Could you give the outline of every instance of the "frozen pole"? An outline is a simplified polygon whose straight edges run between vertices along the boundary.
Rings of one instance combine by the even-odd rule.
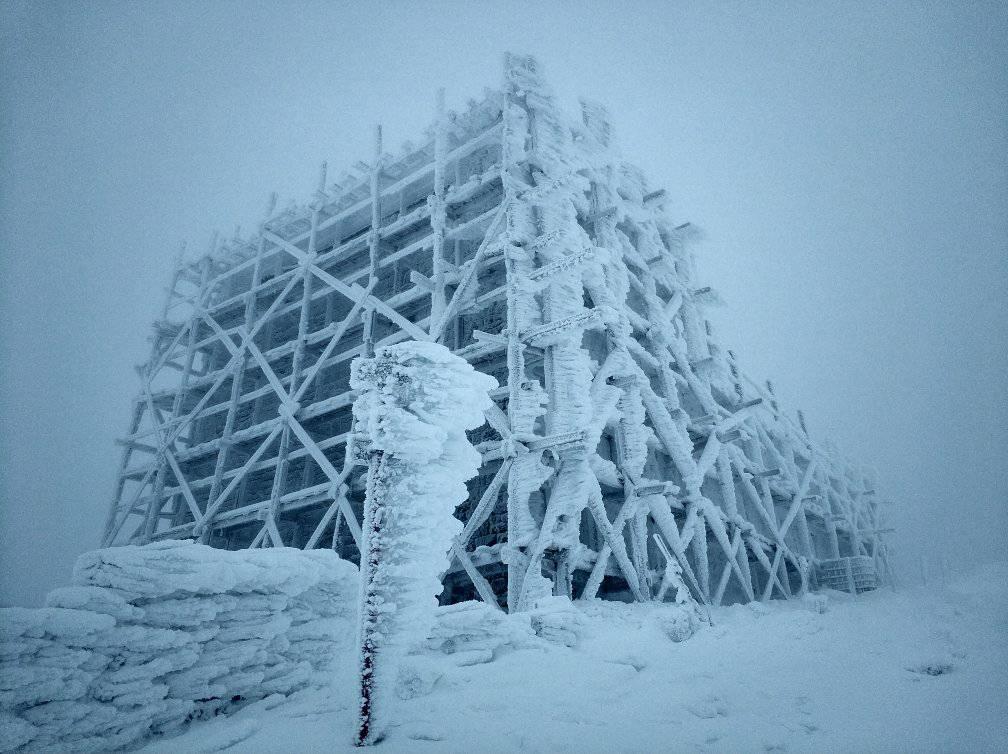
[[[434,620],[441,573],[449,567],[449,548],[463,528],[452,512],[468,495],[465,482],[476,475],[482,458],[468,441],[465,432],[480,426],[491,403],[487,393],[498,386],[496,380],[474,370],[470,364],[438,343],[410,341],[379,348],[372,358],[359,357],[352,363],[350,385],[359,394],[352,408],[362,435],[353,439],[358,453],[369,465],[363,515],[358,628],[359,666],[359,718],[353,744],[361,746],[379,743],[389,722],[396,677],[401,659],[414,644],[425,639]]]

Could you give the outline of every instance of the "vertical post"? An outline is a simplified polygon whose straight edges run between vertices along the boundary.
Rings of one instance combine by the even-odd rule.
[[[430,219],[433,235],[432,277],[434,286],[431,295],[430,328],[433,328],[440,319],[445,307],[444,238],[446,219],[445,184],[444,172],[445,168],[446,136],[444,117],[444,103],[445,91],[442,87],[437,93],[437,111],[435,127],[434,158],[434,193],[428,200],[430,207]],[[441,341],[445,338],[447,327],[441,332]]]
[[[112,507],[106,522],[103,544],[109,546],[115,535],[115,515],[119,499],[125,484],[124,474],[132,454],[133,446],[128,443],[124,448],[120,464]],[[169,309],[176,295],[176,289],[182,273],[186,244],[183,240],[173,261],[170,279],[161,313],[161,322],[167,322]],[[143,415],[142,403],[138,401],[135,405],[129,436],[135,435],[139,428]],[[156,338],[146,368],[147,371],[154,363],[159,343]],[[156,454],[151,462],[161,464],[157,472],[161,475],[163,468],[163,460]],[[141,379],[148,383],[153,376],[150,372],[146,371],[141,375]],[[160,492],[151,498],[151,506],[159,505]],[[156,479],[151,491],[163,489]],[[156,423],[157,417],[152,415],[151,421]],[[146,532],[146,517],[142,528]]]
[[[170,420],[174,420],[178,417],[188,391],[188,384],[195,358],[195,348],[199,326],[201,320],[199,310],[206,305],[206,300],[212,263],[212,254],[216,250],[218,234],[215,232],[212,237],[210,251],[201,261],[201,280],[196,302],[196,310],[192,313],[189,326],[186,355],[179,391],[175,394]],[[161,451],[158,470],[153,488],[153,494],[147,513],[143,528],[144,539],[149,541],[157,529],[157,524],[163,504],[162,498],[166,481],[168,462],[163,456],[163,452],[170,452],[170,448],[164,447]],[[170,425],[163,436],[158,438],[160,443],[166,442],[171,431]],[[147,383],[146,388],[149,396],[151,374],[145,374],[143,378]],[[151,401],[148,411],[155,412],[156,407]],[[151,420],[156,423],[160,423],[157,415],[152,415]]]
[[[369,253],[370,263],[368,285],[368,290],[373,290],[377,283],[381,240],[380,235],[381,208],[380,193],[380,181],[382,154],[382,128],[380,124],[375,127],[375,142],[374,163],[372,167],[370,188],[371,194],[371,229],[369,235]],[[374,340],[374,310],[371,306],[364,308],[363,319],[363,333],[365,356],[371,356],[374,352],[373,346]]]
[[[131,414],[130,428],[126,445],[124,446],[116,476],[114,492],[103,531],[103,536],[101,542],[102,546],[106,547],[112,545],[113,533],[115,526],[116,516],[119,510],[118,506],[125,483],[124,474],[132,454],[133,446],[130,438],[137,432],[143,413],[143,405],[138,401],[134,401]]]
[[[506,246],[504,255],[507,291],[507,330],[508,416],[510,428],[515,431],[521,419],[522,403],[522,386],[525,380],[525,366],[523,345],[521,341],[520,300],[520,271],[513,251]],[[520,598],[524,574],[527,567],[526,559],[514,542],[522,518],[518,506],[528,502],[517,500],[514,492],[524,464],[514,463],[508,473],[507,510],[507,604],[509,612],[515,612]],[[511,227],[511,200],[514,194],[513,182],[510,172],[514,167],[509,145],[511,128],[515,128],[511,114],[512,97],[510,91],[505,98],[503,115],[501,175],[504,194],[502,201],[508,202],[508,215],[505,232],[509,232]]]
[[[207,506],[212,505],[220,489],[232,445],[231,441],[249,356],[246,349],[236,363],[232,375],[232,386],[222,439],[207,500]],[[265,237],[260,234],[249,290],[245,295],[244,321],[246,332],[250,332],[255,318],[257,290],[261,280],[262,262],[266,244]],[[212,515],[199,524],[195,533],[199,538],[200,543],[206,544],[211,537]],[[271,198],[267,216],[271,213],[275,200],[275,193]]]
[[[256,492],[255,487],[252,483],[252,475],[244,474],[238,486],[236,494],[236,507],[246,504],[250,496]],[[272,347],[276,328],[276,316],[271,316],[268,321],[264,323],[260,329],[263,347],[261,349],[264,353]],[[254,425],[259,423],[262,418],[262,409],[266,397],[265,393],[256,397],[252,401],[250,424]],[[267,223],[271,217],[276,206],[278,195],[274,191],[270,198],[269,208],[267,212]],[[274,269],[277,259],[276,253],[272,253],[270,257],[273,263]],[[265,265],[268,271],[270,265]]]
[[[840,556],[839,542],[836,525],[834,518],[836,507],[836,494],[833,488],[829,472],[824,468],[819,470],[820,480],[820,487],[823,491],[824,499],[825,526],[829,541],[830,551],[830,557],[837,560]]]
[[[266,521],[267,533],[275,546],[283,546],[277,522],[280,514],[280,505],[289,465],[290,439],[291,431],[287,413],[293,418],[300,406],[292,402],[300,379],[310,317],[313,277],[311,269],[317,255],[317,235],[320,211],[323,204],[326,175],[326,163],[321,165],[318,194],[312,209],[311,222],[306,259],[302,264],[302,293],[297,338],[295,342],[287,395],[279,395],[280,407],[284,422],[278,454],[278,458]]]
[[[705,513],[701,510],[695,520],[695,532],[690,543],[690,548],[693,554],[696,568],[696,574],[704,600],[709,602],[710,594],[709,561],[708,556],[707,527]]]
[[[844,486],[849,502],[849,513],[848,520],[852,554],[854,556],[860,555],[861,547],[861,539],[859,534],[857,521],[858,515],[858,508],[860,504],[860,492],[852,492],[849,485],[845,479]]]
[[[487,392],[497,386],[495,379],[475,371],[472,366],[440,344],[407,342],[381,348],[374,357],[354,360],[350,386],[359,393],[353,407],[361,430],[368,435],[354,445],[367,455],[369,467],[364,505],[359,600],[358,646],[359,650],[359,717],[353,744],[360,746],[379,742],[389,721],[399,663],[417,638],[425,636],[435,618],[436,595],[441,591],[439,574],[449,566],[448,551],[463,527],[452,512],[467,496],[465,482],[477,474],[481,457],[467,440],[465,432],[481,425],[490,402]]]
[[[360,613],[358,622],[359,628],[359,689],[358,726],[353,745],[360,746],[376,743],[378,739],[375,723],[376,664],[378,651],[381,615],[376,576],[383,554],[380,544],[381,536],[381,515],[385,506],[384,487],[379,481],[385,455],[380,451],[374,451],[369,455],[362,529],[365,547],[360,560]]]
[[[652,596],[650,575],[647,557],[647,514],[644,506],[637,501],[637,492],[630,477],[640,480],[646,460],[646,447],[642,456],[638,447],[638,455],[632,458],[628,446],[628,414],[633,413],[632,403],[635,397],[639,406],[639,395],[634,396],[625,391],[618,404],[621,408],[621,417],[615,430],[615,461],[623,476],[623,505],[636,509],[627,522],[630,532],[632,564],[637,576],[642,594],[649,600]],[[615,535],[622,536],[621,532],[617,530]],[[601,572],[604,577],[605,562]]]
[[[727,450],[722,447],[716,460],[715,467],[718,477],[724,509],[730,520],[736,521],[739,515],[737,498],[735,490],[735,483]],[[753,588],[752,577],[744,537],[740,542],[735,558],[741,572],[749,587],[748,592],[752,593]]]
[[[382,154],[382,126],[378,124],[375,128],[375,150],[370,179],[371,203],[371,229],[369,235],[370,269],[372,279],[376,274],[379,256],[380,237],[381,205],[379,189]]]
[[[175,291],[182,272],[184,254],[186,246],[185,242],[182,242],[173,262],[173,271],[171,276],[171,280],[162,309],[161,320],[166,321],[168,317],[168,312],[175,294]]]

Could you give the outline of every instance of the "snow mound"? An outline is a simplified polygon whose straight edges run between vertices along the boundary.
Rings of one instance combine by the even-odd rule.
[[[430,651],[450,655],[462,653],[489,652],[492,657],[511,649],[527,648],[535,642],[535,633],[530,623],[530,615],[526,613],[508,614],[484,602],[468,601],[439,608],[434,624],[423,647]]]
[[[228,712],[236,703],[320,685],[342,647],[348,647],[357,585],[357,568],[328,551],[305,552],[289,548],[229,552],[183,541],[174,541],[86,552],[76,563],[73,585],[52,591],[43,609],[0,608],[0,751],[107,751],[125,747],[147,736],[172,731],[191,719]]]
[[[231,594],[298,594],[317,583],[322,575],[322,561],[317,557],[299,557],[291,555],[291,548],[276,548],[254,551],[229,551],[196,545],[184,540],[168,540],[141,546],[131,545],[87,552],[79,557],[74,568],[73,582],[78,585],[101,587],[128,594],[133,599],[158,599],[189,596]]]
[[[573,647],[578,644],[587,624],[585,617],[567,597],[553,596],[538,599],[529,613],[532,629],[536,635],[550,643]]]

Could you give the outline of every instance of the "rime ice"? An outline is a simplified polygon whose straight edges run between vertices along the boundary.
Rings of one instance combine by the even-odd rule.
[[[354,430],[351,359],[404,342],[437,343],[499,383],[486,412],[487,424],[470,434],[479,454],[478,471],[456,513],[465,525],[443,578],[445,601],[501,601],[511,611],[531,609],[545,597],[681,598],[708,605],[800,595],[824,582],[858,592],[889,578],[882,504],[872,474],[811,439],[801,422],[791,421],[771,387],[747,378],[734,353],[721,346],[706,314],[719,296],[699,279],[691,226],[674,220],[667,193],[621,157],[606,108],[585,100],[577,114],[564,113],[533,58],[508,55],[502,84],[460,112],[446,112],[439,97],[435,122],[421,140],[390,153],[379,128],[374,153],[333,184],[324,166],[311,203],[269,213],[255,234],[227,240],[175,272],[167,315],[157,326],[107,528],[107,544],[193,536],[208,544],[231,548],[267,546],[332,547],[345,559],[358,560],[366,471],[347,449]],[[448,430],[415,414],[394,414],[377,421],[368,413],[369,434],[420,465]]]
[[[77,561],[72,585],[51,591],[44,609],[0,608],[0,751],[110,751],[130,745],[148,736],[177,730],[187,721],[230,711],[236,701],[246,702],[328,683],[333,667],[350,649],[358,568],[327,551],[303,552],[287,548],[227,551],[182,541],[168,541],[142,547],[128,546],[84,553]]]
[[[323,558],[331,561],[334,599],[344,620],[354,561],[362,562],[360,588],[363,741],[387,731],[391,703],[431,695],[445,669],[491,663],[506,653],[590,645],[598,616],[659,614],[643,631],[681,645],[719,606],[801,596],[831,586],[855,595],[891,578],[881,501],[871,472],[850,463],[786,416],[771,384],[752,381],[719,342],[705,314],[719,299],[698,277],[691,226],[672,220],[665,192],[620,156],[605,108],[585,101],[575,117],[563,112],[533,58],[508,55],[502,85],[460,112],[446,112],[439,96],[436,121],[417,144],[390,154],[378,128],[373,155],[333,183],[324,165],[311,202],[278,211],[274,200],[254,234],[215,242],[203,257],[178,264],[141,378],[105,532],[105,545],[128,545],[83,557],[73,586],[55,591],[45,611],[10,614],[5,657],[16,666],[0,688],[0,729],[11,746],[81,742],[77,748],[121,745],[183,721],[202,700],[304,689],[319,668],[308,660],[336,644],[331,616],[294,598]],[[703,719],[722,715],[719,700],[694,705]],[[637,655],[615,663],[641,673]],[[189,537],[218,549],[176,544]],[[941,657],[912,667],[944,668]],[[442,735],[423,725],[421,740]],[[450,608],[436,615],[437,593]],[[241,725],[220,739],[230,746]],[[602,604],[596,596],[637,605]],[[288,545],[308,551],[293,560]]]
[[[487,392],[497,387],[496,379],[483,374],[439,344],[410,342],[379,348],[374,356],[353,362],[350,385],[360,393],[353,408],[370,463],[363,524],[364,550],[361,557],[360,608],[361,718],[356,743],[377,743],[389,722],[389,709],[403,655],[424,637],[434,621],[442,574],[450,564],[447,555],[462,526],[452,513],[468,497],[465,482],[476,475],[481,458],[466,438],[466,432],[484,424],[484,413],[491,405]]]

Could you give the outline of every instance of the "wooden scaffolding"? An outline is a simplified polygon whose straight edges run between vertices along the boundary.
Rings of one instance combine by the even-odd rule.
[[[586,102],[576,123],[560,113],[531,58],[507,56],[504,85],[461,113],[445,112],[439,95],[436,121],[420,145],[387,155],[378,128],[373,159],[331,185],[324,168],[311,204],[277,213],[272,205],[254,237],[213,243],[202,259],[177,263],[141,380],[104,533],[104,545],[187,537],[224,548],[281,546],[334,548],[356,560],[365,472],[354,452],[349,364],[378,345],[409,339],[439,341],[500,382],[486,426],[471,435],[484,464],[458,514],[466,526],[454,545],[443,600],[478,597],[513,611],[542,592],[648,600],[668,593],[666,558],[677,562],[694,598],[707,604],[791,596],[819,583],[859,591],[891,576],[880,502],[869,476],[810,440],[803,425],[782,414],[770,384],[755,384],[716,342],[703,310],[711,289],[695,287],[688,227],[667,220],[664,191],[649,189],[642,172],[617,157],[604,108]]]

